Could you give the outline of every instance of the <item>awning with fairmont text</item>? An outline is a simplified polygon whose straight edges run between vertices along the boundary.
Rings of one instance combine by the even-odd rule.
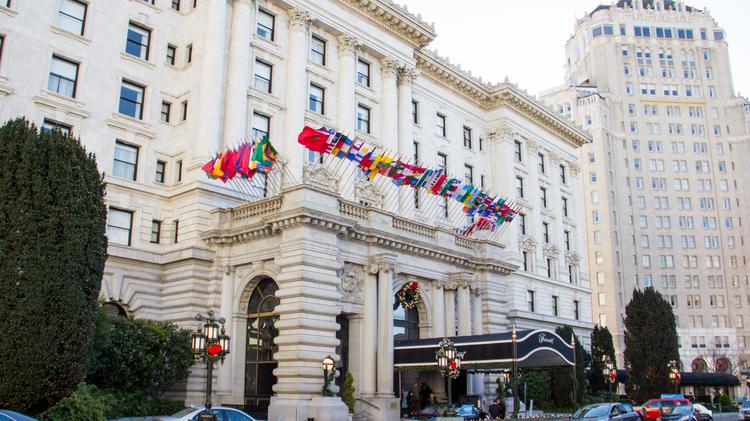
[[[554,332],[542,330],[517,331],[516,350],[516,359],[518,367],[523,368],[565,366],[575,365],[575,355],[573,346],[567,343]],[[462,368],[483,367],[510,367],[513,362],[513,344],[511,332],[494,334],[450,337],[458,352],[465,352],[464,357],[461,362]],[[394,367],[399,368],[414,368],[436,366],[437,362],[435,356],[442,338],[431,338],[414,340],[396,340],[394,346]]]

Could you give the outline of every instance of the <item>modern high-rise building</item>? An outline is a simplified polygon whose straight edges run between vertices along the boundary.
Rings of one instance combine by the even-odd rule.
[[[733,90],[728,51],[729,37],[708,12],[687,5],[682,1],[660,0],[619,1],[614,4],[598,7],[577,22],[574,35],[567,41],[566,85],[542,93],[544,101],[588,130],[594,142],[581,148],[585,189],[586,237],[594,321],[613,332],[619,361],[622,365],[624,311],[635,288],[655,287],[673,307],[677,320],[682,371],[737,373],[750,367],[750,281],[748,274],[750,244],[747,197],[742,194],[749,188],[741,173],[748,161],[747,134],[741,101]],[[697,388],[691,392],[699,395],[705,392]]]
[[[1,0],[0,5],[0,121],[23,115],[46,130],[59,129],[80,137],[87,150],[94,153],[107,185],[109,252],[100,296],[111,312],[168,321],[194,329],[196,313],[213,309],[226,319],[233,347],[224,365],[216,371],[214,403],[268,411],[268,419],[349,419],[340,399],[323,397],[322,361],[329,355],[355,379],[358,415],[375,420],[399,419],[399,397],[416,382],[427,382],[440,400],[447,398],[443,380],[435,370],[394,372],[394,341],[503,333],[509,345],[512,325],[525,332],[570,325],[588,348],[591,327],[590,288],[585,263],[581,175],[578,148],[590,140],[584,132],[510,83],[490,84],[478,79],[425,48],[436,37],[433,27],[389,0],[110,0]],[[507,196],[522,205],[522,212],[503,233],[488,230],[467,238],[456,232],[470,222],[461,203],[392,183],[380,176],[372,180],[335,158],[308,152],[296,140],[305,125],[333,127],[401,159],[443,171],[460,181]],[[266,134],[280,154],[275,168],[239,185],[209,179],[199,168],[217,151]],[[454,395],[494,396],[497,373],[462,375],[453,387]],[[196,364],[187,382],[173,392],[193,405],[202,403],[206,372]],[[534,338],[546,364],[562,357],[550,347],[569,347],[547,332]],[[416,307],[394,306],[396,293],[414,280],[420,287]]]

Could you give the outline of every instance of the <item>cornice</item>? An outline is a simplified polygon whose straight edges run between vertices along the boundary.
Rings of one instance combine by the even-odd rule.
[[[415,15],[409,12],[405,6],[401,6],[390,0],[337,0],[341,3],[358,12],[365,17],[392,33],[408,42],[413,46],[417,48],[421,48],[429,44],[436,36],[434,24],[429,24],[423,20],[420,15]]]

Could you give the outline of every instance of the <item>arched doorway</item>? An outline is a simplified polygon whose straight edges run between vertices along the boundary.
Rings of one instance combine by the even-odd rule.
[[[278,333],[274,325],[279,316],[274,311],[279,302],[275,295],[278,287],[272,279],[266,278],[258,282],[253,290],[248,302],[247,313],[245,368],[245,407],[252,412],[266,412],[273,392],[271,387],[277,382],[273,372],[277,365],[274,356],[278,349],[274,341]]]
[[[416,306],[410,309],[404,309],[402,305],[398,305],[393,313],[394,326],[393,330],[394,340],[411,339],[419,339],[419,312]]]
[[[691,364],[691,371],[695,373],[703,373],[708,372],[708,367],[706,361],[702,358],[698,357],[693,360]]]
[[[726,373],[731,374],[732,370],[732,365],[728,358],[724,357],[719,357],[716,361],[715,372],[718,373]]]

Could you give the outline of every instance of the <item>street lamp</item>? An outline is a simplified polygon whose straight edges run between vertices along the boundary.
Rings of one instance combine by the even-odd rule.
[[[513,404],[512,419],[518,419],[518,412],[519,408],[518,397],[518,391],[517,352],[517,337],[516,326],[517,325],[513,324],[512,329],[512,377],[513,380],[511,385],[513,397]]]
[[[670,360],[668,364],[668,368],[670,369],[669,376],[670,381],[674,384],[675,389],[675,393],[679,393],[679,388],[680,376],[678,364],[676,360]]]
[[[465,352],[457,352],[454,343],[445,337],[439,344],[439,348],[436,353],[436,357],[438,368],[442,376],[447,379],[448,399],[448,404],[447,413],[453,414],[452,399],[451,380],[457,378],[459,375],[462,358],[463,359]]]
[[[605,381],[608,385],[609,397],[611,401],[612,398],[612,385],[616,382],[617,378],[616,368],[615,367],[609,356],[606,355],[602,357],[603,366],[602,373]]]
[[[224,325],[226,320],[222,317],[215,319],[213,310],[209,310],[206,316],[198,313],[195,318],[200,322],[196,330],[192,335],[192,350],[196,360],[205,362],[207,367],[206,390],[206,395],[205,410],[200,414],[199,421],[216,421],[216,417],[211,411],[212,403],[211,396],[212,392],[213,366],[217,361],[223,364],[226,356],[230,353],[230,345],[231,339],[226,333]]]
[[[335,365],[335,360],[330,356],[328,356],[323,359],[322,364],[323,369],[324,373],[324,383],[322,392],[323,396],[333,396],[333,392],[329,388],[331,374],[333,372]]]

